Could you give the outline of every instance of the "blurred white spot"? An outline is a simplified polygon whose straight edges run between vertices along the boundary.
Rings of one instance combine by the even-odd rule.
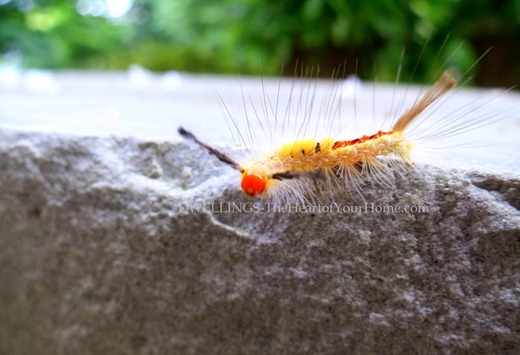
[[[59,91],[59,86],[52,72],[43,70],[32,69],[25,72],[23,76],[23,86],[28,92],[42,94],[57,94]]]
[[[78,0],[77,3],[76,8],[79,13],[84,16],[86,15],[97,16],[103,16],[115,19],[119,18],[125,15],[133,5],[133,0]]]
[[[106,11],[108,16],[111,17],[116,18],[121,17],[125,15],[132,5],[132,0],[106,0]]]
[[[10,51],[1,56],[0,57],[0,87],[7,88],[13,88],[17,87],[21,84],[22,76],[22,72],[20,68],[20,64],[22,60],[22,56],[21,53],[15,50],[16,51]]]
[[[342,98],[349,99],[356,99],[356,97],[361,96],[361,94],[363,90],[363,85],[361,80],[355,75],[351,75],[345,79],[342,84],[341,88],[341,92]]]
[[[127,74],[131,84],[135,88],[140,89],[144,89],[148,87],[153,83],[154,79],[154,74],[150,71],[136,64],[131,64]]]
[[[11,65],[0,66],[0,87],[10,89],[19,86],[21,81],[22,76],[21,72],[17,66]]]
[[[161,76],[161,87],[163,90],[170,91],[174,91],[179,89],[182,85],[182,75],[179,73],[174,71],[170,71],[165,73]]]

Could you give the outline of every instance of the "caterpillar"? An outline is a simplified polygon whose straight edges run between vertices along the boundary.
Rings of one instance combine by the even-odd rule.
[[[273,152],[257,155],[246,161],[240,163],[229,155],[202,141],[194,134],[182,127],[178,127],[178,133],[186,139],[195,143],[222,162],[240,173],[242,190],[247,196],[268,199],[280,204],[293,203],[314,203],[320,199],[320,192],[332,190],[337,187],[345,187],[353,190],[362,197],[361,183],[366,179],[370,179],[382,185],[392,186],[388,175],[396,171],[402,174],[412,163],[410,153],[414,147],[414,140],[409,138],[408,133],[424,112],[449,91],[458,84],[455,75],[449,71],[445,71],[434,84],[419,97],[408,109],[403,112],[387,130],[381,129],[369,134],[347,139],[339,138],[339,134],[320,137],[307,137],[307,133],[301,133],[309,128],[310,113],[304,113],[305,118],[300,125],[296,139],[286,142],[275,148]],[[438,136],[457,134],[469,127],[467,121],[455,123],[460,117],[451,118],[453,122],[442,122],[437,131]],[[480,117],[469,125],[485,124],[489,117]],[[273,125],[286,126],[286,119]],[[270,102],[266,99],[265,106],[270,106]]]

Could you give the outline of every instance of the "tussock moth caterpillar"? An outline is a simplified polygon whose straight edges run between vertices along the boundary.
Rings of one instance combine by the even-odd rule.
[[[178,129],[180,136],[192,141],[241,174],[241,188],[247,196],[267,198],[277,204],[299,203],[304,204],[315,203],[324,197],[333,197],[335,188],[341,187],[349,189],[353,195],[363,196],[361,185],[367,179],[388,187],[392,186],[390,175],[396,173],[406,176],[407,169],[414,168],[409,154],[415,145],[409,133],[428,121],[431,109],[458,83],[454,74],[446,70],[431,87],[417,97],[416,101],[406,108],[399,107],[400,114],[394,113],[394,121],[384,130],[382,125],[378,130],[347,138],[333,128],[332,119],[341,101],[341,88],[337,85],[316,106],[312,83],[303,85],[297,93],[293,92],[294,84],[290,90],[288,102],[282,110],[279,101],[270,99],[264,91],[261,111],[256,109],[252,99],[243,93],[243,106],[251,105],[249,115],[245,107],[248,125],[245,132],[241,133],[232,115],[228,114],[243,146],[254,146],[256,139],[255,134],[270,135],[265,131],[275,132],[285,138],[291,130],[295,138],[276,145],[271,138],[271,152],[259,154],[242,162],[204,142],[182,127]],[[478,116],[470,121],[466,119],[467,112],[454,112],[444,121],[440,121],[429,127],[430,133],[425,139],[441,138],[462,133],[489,123],[494,118],[486,115]],[[317,136],[318,125],[324,126],[328,134]],[[255,119],[261,128],[254,132],[251,123]],[[318,124],[316,114],[321,116]]]

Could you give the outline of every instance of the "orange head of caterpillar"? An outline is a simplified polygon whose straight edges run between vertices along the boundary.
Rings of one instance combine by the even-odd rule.
[[[258,195],[264,194],[268,185],[268,177],[266,174],[247,170],[242,173],[242,178],[241,187],[244,192],[250,197],[254,197]]]

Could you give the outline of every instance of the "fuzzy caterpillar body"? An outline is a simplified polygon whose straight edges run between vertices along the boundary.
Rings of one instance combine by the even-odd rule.
[[[457,84],[450,72],[445,72],[422,96],[413,106],[400,116],[389,131],[380,130],[374,134],[348,140],[342,140],[331,137],[298,139],[281,145],[274,153],[261,155],[244,164],[240,164],[225,154],[201,141],[193,134],[180,127],[179,132],[182,136],[195,142],[222,161],[241,173],[241,188],[250,197],[261,196],[284,202],[305,202],[312,201],[316,189],[316,185],[323,181],[340,185],[352,185],[359,191],[357,186],[367,174],[384,185],[389,171],[411,163],[410,154],[414,143],[406,137],[406,130],[415,119],[429,106]],[[397,163],[380,161],[382,157],[392,157],[397,159]]]
[[[378,156],[396,155],[406,162],[410,162],[409,153],[411,149],[411,142],[404,138],[401,133],[385,132],[380,131],[371,137],[362,141],[335,141],[330,136],[321,140],[309,139],[287,143],[280,148],[274,155],[259,158],[243,168],[242,179],[242,188],[246,194],[252,197],[270,190],[275,180],[292,179],[296,178],[300,175],[310,177],[335,172],[343,177],[347,171],[353,174],[359,164],[373,164]],[[264,185],[261,181],[265,181]]]

